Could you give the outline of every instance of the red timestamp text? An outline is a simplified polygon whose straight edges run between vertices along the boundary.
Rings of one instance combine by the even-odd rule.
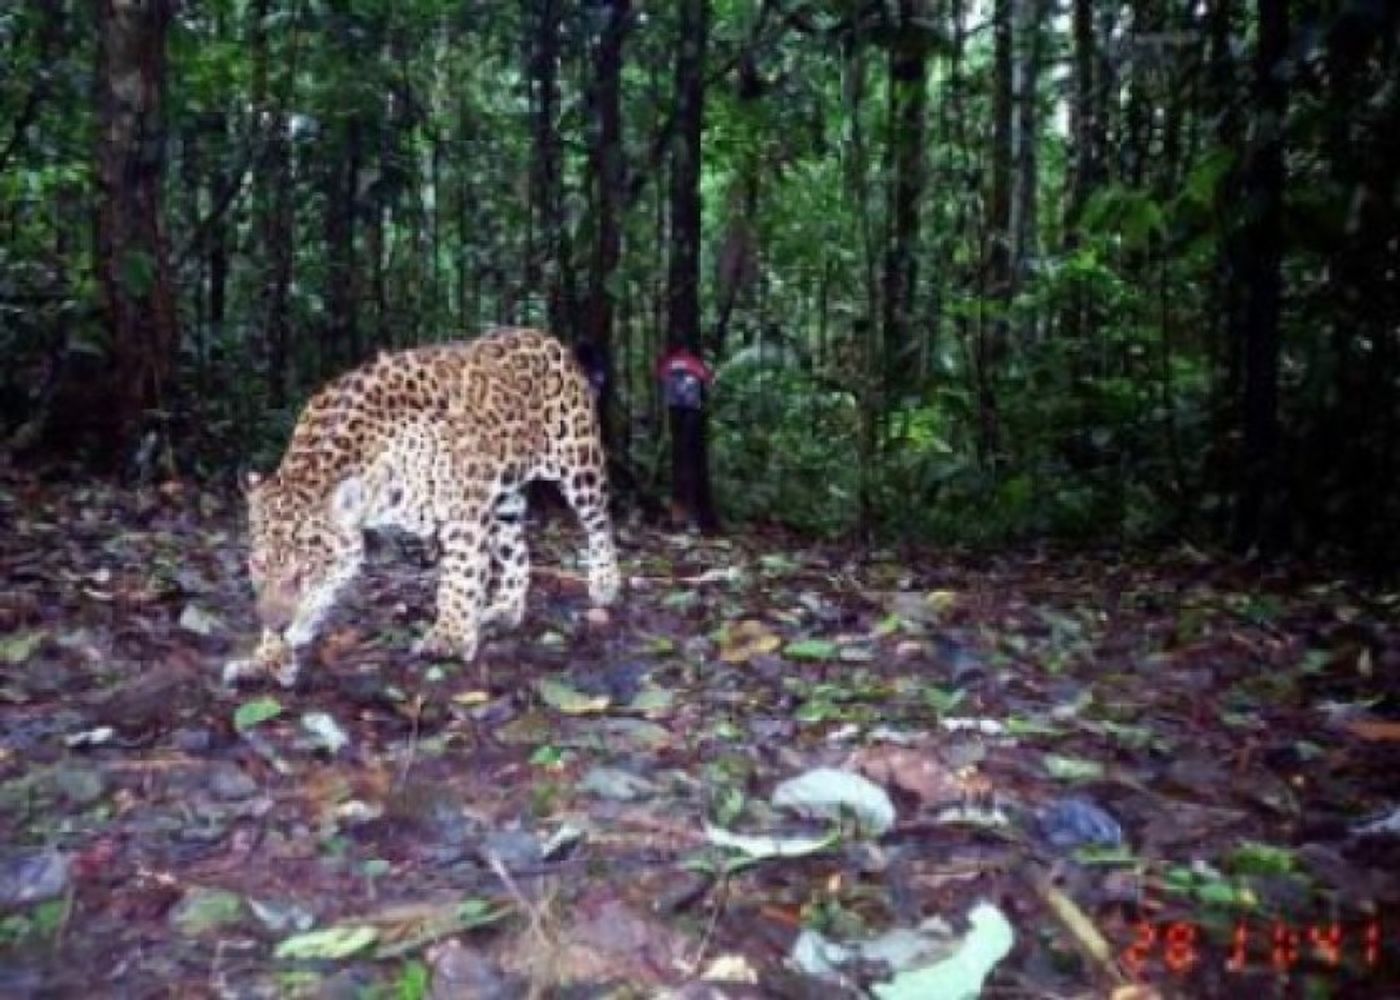
[[[1119,955],[1124,966],[1135,975],[1158,964],[1174,974],[1186,975],[1207,962],[1221,962],[1226,971],[1239,973],[1268,969],[1285,974],[1306,960],[1316,967],[1339,967],[1345,962],[1366,970],[1380,967],[1386,949],[1382,921],[1378,917],[1355,921],[1283,922],[1235,922],[1226,941],[1207,940],[1198,924],[1188,921],[1153,922],[1139,921],[1132,925],[1133,938]]]

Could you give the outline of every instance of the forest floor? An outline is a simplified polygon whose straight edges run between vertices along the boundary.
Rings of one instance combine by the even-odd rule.
[[[523,627],[489,641],[472,666],[414,658],[408,648],[431,616],[432,568],[396,543],[381,544],[291,692],[269,683],[224,689],[219,670],[256,640],[238,501],[182,485],[140,490],[44,483],[9,472],[0,477],[0,996],[705,997],[957,996],[980,987],[986,997],[1207,996],[1263,988],[1273,995],[1400,996],[1400,722],[1400,596],[1310,572],[1253,569],[1180,548],[1156,555],[867,551],[755,533],[704,539],[624,525],[625,597],[608,615],[588,614],[572,523],[555,515],[531,526],[536,572]]]

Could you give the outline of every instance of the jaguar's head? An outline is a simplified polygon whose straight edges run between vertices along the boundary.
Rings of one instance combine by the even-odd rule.
[[[258,617],[267,629],[285,635],[294,646],[306,642],[335,597],[336,590],[355,574],[364,553],[360,526],[363,519],[364,487],[358,476],[341,481],[328,498],[297,488],[277,474],[265,479],[251,472],[246,480],[250,544],[248,567],[256,596]]]

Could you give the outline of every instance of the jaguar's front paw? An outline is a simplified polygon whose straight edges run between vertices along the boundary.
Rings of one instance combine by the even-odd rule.
[[[419,656],[437,658],[458,657],[466,663],[474,659],[477,651],[478,639],[475,633],[459,634],[439,623],[432,626],[426,634],[413,645],[413,652]]]
[[[264,666],[251,656],[227,661],[224,666],[221,676],[222,684],[227,687],[233,687],[243,680],[260,674],[265,670]]]
[[[615,565],[592,571],[589,578],[589,594],[591,603],[598,607],[606,607],[611,605],[616,601],[621,589],[621,583],[620,572]]]
[[[505,631],[512,630],[520,626],[523,620],[525,612],[525,601],[504,601],[495,603],[488,607],[482,616],[482,625]]]
[[[243,680],[271,674],[284,687],[290,688],[295,684],[298,673],[298,666],[294,652],[281,636],[270,632],[264,635],[252,656],[228,661],[225,665],[222,674],[222,681],[227,686],[233,686]]]

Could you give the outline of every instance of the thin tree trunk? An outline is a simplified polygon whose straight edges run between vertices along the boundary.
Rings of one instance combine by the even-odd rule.
[[[1012,154],[1014,173],[1011,209],[1011,277],[1013,289],[1018,288],[1037,254],[1038,220],[1038,187],[1039,91],[1046,32],[1042,25],[1049,12],[1049,0],[1014,0],[1013,18],[1019,57],[1013,63],[1015,112],[1012,139]],[[1033,339],[1036,319],[1032,316],[1027,321],[1028,327],[1024,332],[1025,340]]]
[[[573,340],[570,304],[571,278],[567,236],[564,223],[562,151],[557,122],[560,103],[559,70],[562,5],[560,0],[540,0],[534,6],[529,65],[530,77],[532,152],[531,180],[532,234],[533,240],[527,274],[531,292],[544,294],[547,326],[557,334]]]
[[[604,7],[605,19],[593,51],[593,77],[589,95],[594,129],[589,162],[593,204],[594,243],[589,267],[587,300],[582,327],[582,341],[596,352],[605,373],[599,402],[605,445],[610,452],[615,439],[613,414],[614,384],[612,359],[615,297],[612,285],[621,256],[622,232],[619,208],[625,195],[626,174],[622,130],[621,82],[624,44],[631,20],[631,0],[610,0]]]
[[[268,0],[257,0],[250,12],[252,22],[253,80],[252,89],[253,107],[266,141],[263,168],[256,173],[255,222],[265,259],[262,293],[262,319],[269,403],[276,411],[286,407],[288,400],[290,342],[289,307],[294,251],[295,208],[292,201],[292,175],[286,114],[295,84],[297,37],[294,30],[280,96],[272,98],[270,78],[272,55],[265,25],[268,13]]]
[[[361,123],[353,117],[347,121],[330,151],[330,160],[326,165],[324,219],[327,261],[326,281],[327,323],[322,352],[332,370],[342,364],[355,364],[365,353],[357,317],[356,258],[354,244],[358,197]],[[388,346],[384,340],[379,339],[380,346]]]
[[[1245,224],[1241,243],[1251,249],[1244,259],[1242,327],[1236,333],[1243,346],[1243,390],[1241,401],[1242,464],[1233,535],[1235,547],[1244,550],[1258,544],[1273,547],[1283,540],[1286,530],[1279,472],[1279,367],[1281,346],[1279,326],[1282,293],[1281,252],[1285,170],[1283,129],[1289,98],[1287,82],[1278,65],[1287,56],[1289,29],[1287,0],[1258,0],[1258,39],[1254,63],[1255,134],[1244,176],[1245,194],[1252,207]]]
[[[917,348],[912,330],[912,319],[915,309],[921,209],[925,178],[925,129],[927,98],[928,50],[922,19],[925,13],[922,0],[899,0],[899,28],[889,50],[889,110],[891,129],[888,182],[890,239],[885,252],[882,301],[883,361],[885,385],[896,391],[908,388]]]
[[[227,213],[222,213],[212,222],[208,244],[208,260],[207,265],[209,277],[208,318],[208,332],[211,343],[222,342],[226,313],[229,264]],[[211,191],[214,204],[224,204],[229,198],[228,186],[237,182],[236,178],[230,176],[223,168],[215,166]],[[221,112],[215,116],[216,131],[222,139],[227,136],[226,115]]]
[[[108,462],[115,467],[135,443],[147,411],[167,405],[178,335],[161,198],[166,138],[163,116],[167,32],[173,12],[169,0],[149,0],[140,4],[116,0],[98,0],[96,89],[99,126],[96,156],[100,203],[97,221],[97,270],[104,314],[114,351],[104,394],[111,407],[107,428]]]
[[[989,277],[988,284],[992,295],[1004,305],[1009,295],[1011,282],[1010,271],[1011,252],[1013,128],[1015,108],[1013,82],[1014,65],[1013,48],[1014,40],[1012,10],[1014,0],[996,0],[993,17],[994,53],[993,104],[993,136],[988,228],[990,238]]]
[[[1013,80],[1014,70],[1012,0],[996,0],[993,13],[994,58],[992,123],[991,180],[985,229],[986,236],[982,283],[979,299],[992,307],[992,316],[979,316],[979,368],[982,373],[979,386],[979,456],[986,467],[995,467],[1000,453],[1000,430],[993,384],[1009,345],[1008,316],[1013,293],[1012,268],[1012,209],[1014,97]]]
[[[677,124],[671,155],[670,254],[668,273],[668,324],[670,345],[702,354],[699,292],[701,232],[700,180],[709,0],[678,0],[680,7],[678,47],[675,76],[675,100]],[[674,506],[683,518],[692,519],[705,531],[718,526],[711,495],[708,461],[707,420],[705,410],[673,407],[671,411],[672,439],[672,478]]]

